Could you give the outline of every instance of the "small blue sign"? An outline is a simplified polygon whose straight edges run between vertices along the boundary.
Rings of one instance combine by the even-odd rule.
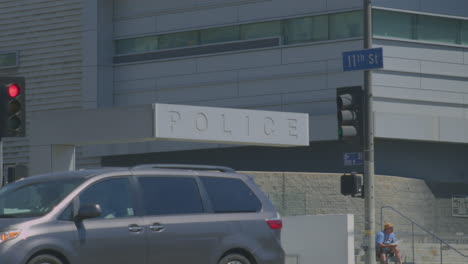
[[[372,49],[359,50],[355,51],[343,52],[342,56],[343,62],[343,70],[345,71],[366,70],[378,68],[383,68],[383,48],[376,48]]]
[[[344,165],[347,166],[363,165],[363,156],[362,152],[347,152],[349,153],[344,153]]]

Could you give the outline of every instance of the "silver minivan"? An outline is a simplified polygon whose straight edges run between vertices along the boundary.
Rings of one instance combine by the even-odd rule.
[[[176,264],[180,263],[213,264],[284,264],[284,252],[279,241],[282,223],[279,215],[270,201],[255,184],[251,176],[240,174],[227,167],[192,165],[142,165],[131,168],[112,168],[47,174],[19,180],[0,189],[0,264]]]

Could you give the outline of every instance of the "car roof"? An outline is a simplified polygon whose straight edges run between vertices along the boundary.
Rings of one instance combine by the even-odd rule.
[[[202,165],[174,164],[143,164],[145,165],[140,165],[129,168],[125,167],[106,167],[98,169],[83,169],[72,171],[68,171],[56,172],[38,175],[21,179],[19,182],[23,182],[28,184],[38,182],[50,181],[68,179],[80,179],[85,180],[97,176],[110,173],[123,172],[127,171],[127,172],[131,173],[131,171],[159,172],[158,174],[166,172],[177,172],[184,173],[203,172],[204,175],[211,176],[223,174],[232,176],[238,173],[232,168],[222,166]]]

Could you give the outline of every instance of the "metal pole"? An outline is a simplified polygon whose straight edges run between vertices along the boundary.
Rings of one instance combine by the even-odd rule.
[[[414,223],[412,223],[412,255],[413,263],[415,263],[415,240],[414,227]]]
[[[364,160],[364,179],[365,201],[365,235],[368,237],[369,245],[366,257],[366,264],[376,264],[375,253],[375,208],[374,185],[374,130],[373,104],[372,81],[372,74],[371,70],[366,70],[364,73],[365,99],[366,108],[364,113],[365,121]],[[364,49],[372,48],[372,0],[363,0],[364,16]]]
[[[3,167],[3,141],[1,137],[0,140],[0,188],[2,187],[4,182]]]

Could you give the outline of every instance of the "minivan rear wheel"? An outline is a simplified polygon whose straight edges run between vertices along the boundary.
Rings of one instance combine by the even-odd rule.
[[[245,256],[238,254],[229,254],[221,259],[218,264],[251,264],[251,263]]]
[[[28,263],[29,264],[63,264],[63,262],[59,259],[56,257],[52,255],[45,254],[43,255],[39,255],[31,259]]]

